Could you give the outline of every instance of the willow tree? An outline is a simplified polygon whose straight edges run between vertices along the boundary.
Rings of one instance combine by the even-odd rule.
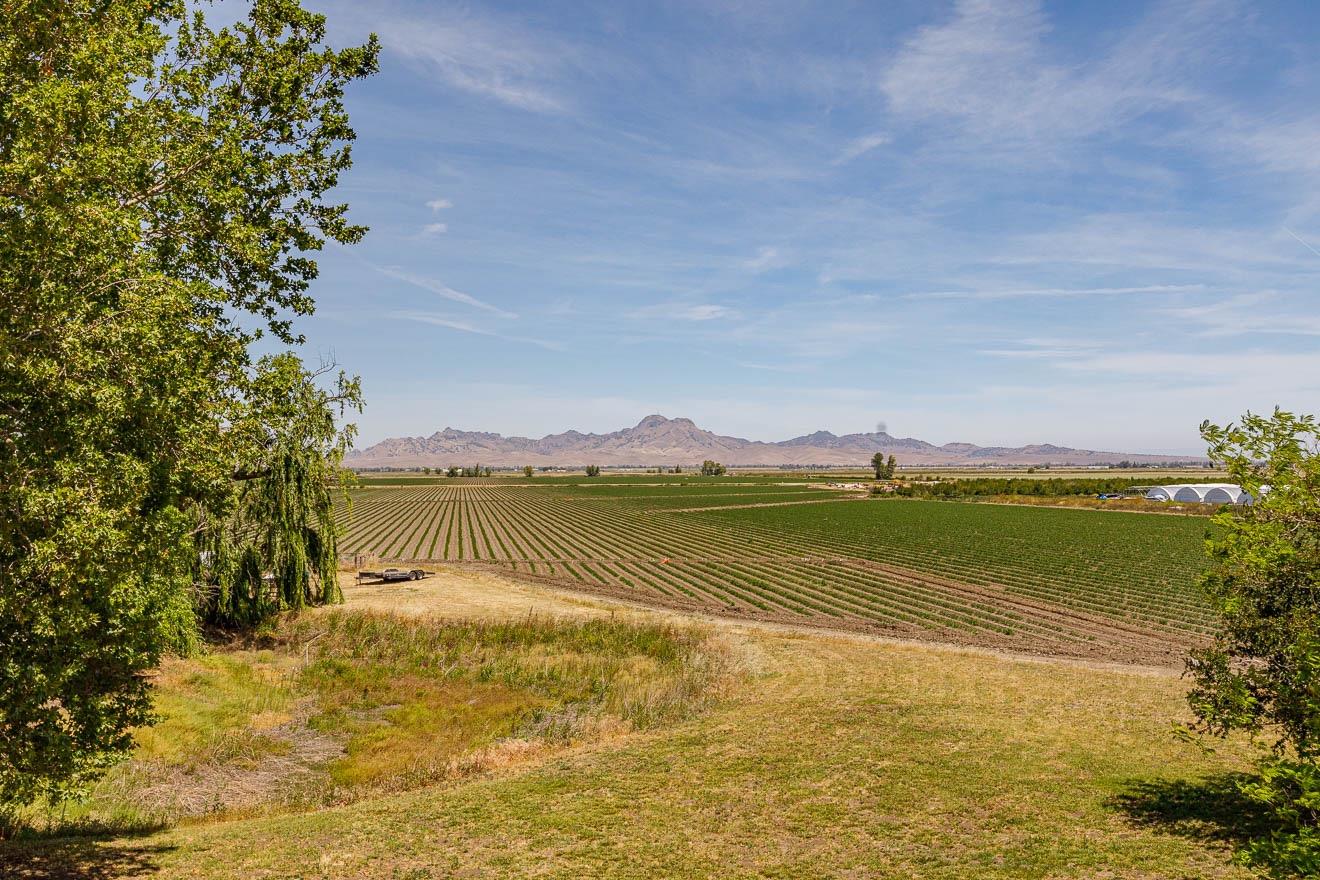
[[[0,5],[0,805],[75,792],[129,746],[131,728],[151,719],[146,673],[171,648],[186,647],[194,636],[196,588],[238,583],[224,561],[239,556],[257,578],[272,570],[288,604],[326,597],[326,499],[318,494],[348,436],[334,424],[338,404],[356,404],[356,385],[307,372],[291,355],[254,362],[253,342],[297,344],[294,321],[313,310],[307,287],[318,271],[311,254],[329,240],[352,244],[366,231],[346,220],[347,207],[325,198],[350,163],[351,128],[342,102],[344,86],[375,70],[376,43],[337,51],[325,46],[325,21],[290,0],[255,0],[245,21],[217,31],[182,0],[8,0]],[[218,592],[202,602],[203,613],[217,614]],[[198,542],[214,551],[201,566]]]
[[[325,366],[310,374],[296,357],[286,354],[261,359],[247,388],[245,419],[225,428],[232,445],[232,490],[221,504],[197,507],[195,578],[198,613],[205,622],[224,627],[249,625],[281,610],[343,601],[337,580],[336,490],[344,486],[349,475],[339,464],[353,437],[353,426],[340,427],[335,417],[360,404],[359,383],[340,372],[332,389],[325,389],[317,380],[333,368]]]

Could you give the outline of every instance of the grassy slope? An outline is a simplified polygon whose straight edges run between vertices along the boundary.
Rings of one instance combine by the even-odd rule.
[[[721,706],[676,727],[589,747],[530,770],[396,795],[320,812],[183,828],[150,837],[68,847],[46,844],[30,851],[37,870],[77,868],[82,861],[159,871],[159,877],[712,877],[864,876],[869,877],[1238,877],[1223,849],[1137,823],[1121,803],[1132,793],[1239,766],[1230,749],[1210,758],[1170,737],[1169,721],[1183,714],[1179,679],[1163,674],[1015,660],[964,651],[754,630],[745,643],[754,671],[747,683]]]
[[[729,674],[728,655],[699,631],[668,626],[661,621],[626,622],[598,615],[579,615],[572,620],[524,614],[496,619],[442,621],[410,614],[389,615],[356,609],[330,609],[282,620],[259,639],[261,649],[229,644],[201,657],[169,660],[155,677],[156,725],[136,731],[137,748],[83,799],[51,811],[38,805],[24,812],[28,833],[50,836],[82,829],[142,830],[201,820],[231,819],[339,804],[470,776],[626,730],[646,729],[686,717],[714,699]]]

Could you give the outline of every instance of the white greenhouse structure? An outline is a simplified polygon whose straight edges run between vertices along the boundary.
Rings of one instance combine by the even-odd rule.
[[[1213,504],[1246,504],[1252,501],[1251,496],[1237,484],[1178,484],[1151,487],[1145,494],[1145,498],[1158,501],[1168,501]]]

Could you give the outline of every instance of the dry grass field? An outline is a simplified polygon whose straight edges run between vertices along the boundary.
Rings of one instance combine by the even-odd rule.
[[[477,767],[476,772],[371,789],[339,802],[216,814],[153,830],[12,842],[0,855],[5,876],[29,878],[66,876],[187,878],[694,877],[1185,878],[1246,876],[1231,864],[1223,816],[1208,798],[1243,762],[1235,743],[1207,755],[1171,736],[1170,723],[1186,715],[1175,671],[1024,657],[976,649],[906,643],[868,636],[684,615],[516,583],[483,573],[445,571],[439,578],[395,588],[350,588],[346,613],[385,608],[408,612],[423,627],[435,612],[493,623],[522,621],[530,614],[564,619],[569,626],[600,619],[622,627],[676,627],[716,639],[731,660],[728,682],[710,704],[655,725],[582,736]],[[248,664],[249,654],[222,651],[195,664]]]

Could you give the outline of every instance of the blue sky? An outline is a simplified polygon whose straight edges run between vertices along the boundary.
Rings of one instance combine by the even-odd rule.
[[[450,426],[538,436],[555,430],[612,430],[657,411],[724,433],[774,440],[822,428],[841,433],[886,427],[897,435],[985,444],[1044,442],[1130,451],[1198,452],[1197,423],[1275,406],[1320,411],[1320,6],[1303,3],[1166,2],[1034,3],[1023,0],[876,3],[718,2],[459,4],[315,0],[340,45],[376,31],[383,43],[381,74],[352,88],[348,104],[360,137],[340,194],[372,230],[363,244],[322,255],[317,315],[304,324],[311,354],[329,352],[363,379],[370,406],[360,421],[362,442]]]

